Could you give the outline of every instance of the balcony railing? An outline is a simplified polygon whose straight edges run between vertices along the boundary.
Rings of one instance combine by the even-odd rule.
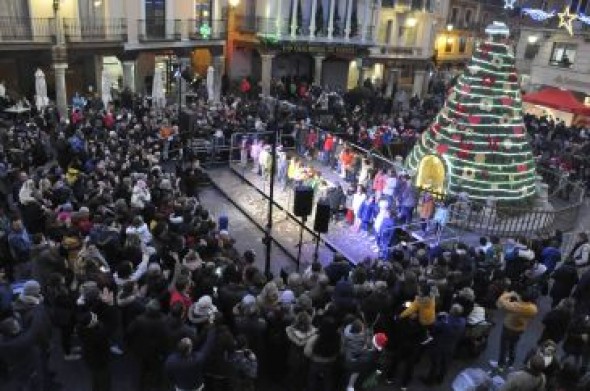
[[[54,18],[15,18],[2,16],[0,19],[0,42],[7,43],[52,43],[55,38]]]
[[[225,39],[227,32],[227,25],[226,20],[197,19],[196,19],[184,20],[186,27],[187,35],[190,40],[195,40],[199,41],[204,40],[220,40]]]
[[[140,19],[138,22],[138,27],[139,31],[138,38],[140,42],[176,41],[181,39],[182,33],[182,21],[179,19]]]
[[[274,18],[252,17],[237,16],[237,27],[240,32],[255,33],[270,40],[291,40],[293,39],[315,41],[313,40],[323,41],[330,40],[327,23],[316,26],[313,35],[308,22],[296,27],[294,32],[294,36],[291,35],[292,28],[290,19],[286,18]],[[362,25],[351,25],[348,41],[359,42],[359,41],[369,43],[374,40],[375,26],[367,26],[364,35]],[[331,40],[338,41],[342,41],[346,40],[345,23],[334,22]]]
[[[68,42],[124,42],[127,38],[127,24],[126,19],[122,18],[107,19],[101,18],[78,19],[70,18],[63,19],[64,35]]]

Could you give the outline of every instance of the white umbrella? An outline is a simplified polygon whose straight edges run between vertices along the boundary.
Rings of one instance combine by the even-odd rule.
[[[111,92],[112,84],[109,76],[107,72],[103,71],[102,74],[102,79],[101,83],[102,89],[102,99],[105,110],[108,106],[108,105],[112,100]]]
[[[46,80],[45,75],[42,70],[38,68],[34,75],[35,75],[35,89],[36,93],[35,98],[35,102],[36,106],[39,111],[48,105],[47,88]]]
[[[213,67],[209,65],[207,72],[206,87],[207,85],[208,101],[210,102],[214,100],[215,99],[214,94],[215,72]]]
[[[166,99],[165,97],[163,81],[161,68],[157,67],[155,69],[152,88],[152,104],[157,108],[164,108],[166,103]]]

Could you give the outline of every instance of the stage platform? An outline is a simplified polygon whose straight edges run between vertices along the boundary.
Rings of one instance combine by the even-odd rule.
[[[263,232],[266,225],[268,203],[269,183],[262,177],[252,172],[250,168],[234,164],[229,167],[210,169],[209,173],[215,186],[256,223]],[[329,233],[320,235],[319,259],[323,264],[330,263],[335,252],[342,253],[352,264],[357,264],[368,258],[375,258],[377,254],[375,243],[371,239],[351,230],[349,225],[342,221],[330,223]],[[293,188],[284,188],[282,184],[275,183],[274,197],[276,206],[274,214],[272,235],[276,243],[296,259],[298,248],[300,223],[300,219],[292,214],[293,204]],[[307,228],[304,232],[301,262],[303,267],[312,261],[315,247],[313,228],[314,214],[304,223]],[[418,232],[405,231],[412,237],[412,241],[423,241],[431,246],[441,241],[456,240],[456,233],[447,228],[438,235],[430,234],[425,237]],[[337,175],[325,167],[316,166],[322,171],[324,177],[332,182],[340,181]],[[418,224],[414,224],[409,226],[417,228]],[[347,185],[342,181],[342,185],[345,189]]]

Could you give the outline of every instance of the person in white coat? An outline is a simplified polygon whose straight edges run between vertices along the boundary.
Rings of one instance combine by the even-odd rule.
[[[152,239],[152,235],[147,225],[143,220],[142,216],[135,216],[133,220],[131,225],[126,229],[126,235],[134,234],[138,236],[141,240],[143,244],[147,246],[151,243]]]
[[[359,214],[361,207],[363,203],[367,197],[365,189],[362,185],[358,185],[357,190],[353,196],[352,203],[352,208],[354,215],[354,224],[352,228],[354,231],[358,231],[360,227],[361,221]]]
[[[130,202],[131,206],[138,209],[142,209],[145,208],[146,204],[151,201],[151,195],[146,183],[144,180],[138,180],[133,188]]]

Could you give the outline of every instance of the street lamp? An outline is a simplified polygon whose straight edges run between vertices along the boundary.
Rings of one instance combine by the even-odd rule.
[[[455,27],[451,24],[448,24],[446,27],[447,31],[449,31],[449,32],[453,30],[454,28]]]
[[[56,15],[59,10],[60,4],[60,0],[53,0],[53,10]]]

